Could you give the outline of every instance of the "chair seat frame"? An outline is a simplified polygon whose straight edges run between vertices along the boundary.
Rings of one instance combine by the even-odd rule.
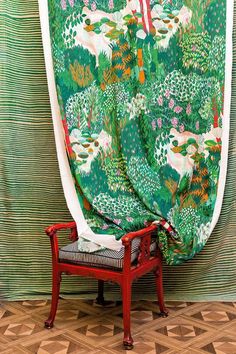
[[[153,233],[157,233],[157,225],[152,225],[138,231],[128,233],[122,237],[122,243],[124,247],[124,256],[122,269],[112,269],[102,268],[102,265],[96,267],[89,265],[68,263],[60,261],[59,256],[59,251],[58,232],[62,230],[70,230],[69,238],[74,243],[78,238],[76,223],[71,221],[70,223],[56,224],[48,227],[45,231],[50,238],[52,255],[52,299],[50,315],[45,322],[45,328],[52,328],[54,321],[57,309],[60,290],[61,276],[62,274],[82,276],[87,277],[91,277],[99,280],[98,287],[98,296],[97,301],[102,304],[104,303],[103,290],[103,285],[104,281],[111,281],[119,284],[121,288],[122,294],[123,317],[124,335],[123,343],[126,349],[133,349],[133,340],[131,334],[130,318],[131,300],[132,284],[134,280],[151,271],[155,274],[156,287],[158,302],[160,310],[160,316],[165,317],[169,314],[165,306],[164,301],[162,265],[162,259],[161,252],[157,246],[155,254],[150,254],[151,237]],[[136,263],[131,264],[131,255],[132,243],[135,238],[140,238],[139,253]]]

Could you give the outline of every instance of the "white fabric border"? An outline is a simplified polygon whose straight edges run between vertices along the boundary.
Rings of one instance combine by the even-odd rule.
[[[113,235],[96,234],[92,231],[84,217],[78,198],[76,191],[67,156],[65,146],[63,128],[59,105],[57,96],[55,78],[54,74],[49,26],[48,5],[47,0],[38,0],[42,37],[47,77],[48,87],[50,99],[56,147],[61,179],[65,197],[68,208],[77,226],[78,236],[93,242],[89,246],[89,251],[92,252],[100,248],[100,246],[110,249],[118,251],[121,249],[122,245],[121,241],[117,241]]]
[[[233,20],[234,4],[234,0],[227,0],[226,17],[226,50],[225,75],[224,98],[224,114],[222,120],[222,147],[220,167],[220,171],[218,184],[217,197],[210,229],[210,233],[212,232],[218,221],[220,215],[223,202],[224,192],[225,188],[227,171],[228,161],[229,138],[230,124],[230,119],[231,97],[232,72],[233,54]]]

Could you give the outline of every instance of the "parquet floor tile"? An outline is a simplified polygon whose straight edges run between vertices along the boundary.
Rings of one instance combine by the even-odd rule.
[[[165,318],[159,317],[159,311],[157,302],[143,301],[133,301],[131,311],[132,333],[134,341],[134,348],[130,351],[124,351],[122,344],[123,334],[122,311],[122,302],[111,302],[104,308],[92,301],[60,299],[54,328],[50,330],[44,329],[44,322],[48,315],[50,308],[50,300],[37,300],[10,302],[0,302],[0,354],[115,354],[119,353],[132,354],[236,354],[236,302],[230,302],[193,303],[189,302],[166,302],[169,311],[169,317]]]

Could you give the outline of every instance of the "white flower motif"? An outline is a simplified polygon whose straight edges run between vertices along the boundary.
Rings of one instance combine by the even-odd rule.
[[[205,149],[204,146],[205,145],[200,145],[198,148],[198,152],[199,154],[203,153]]]
[[[138,11],[139,13],[140,9],[140,5],[139,0],[132,0],[129,2],[129,6],[132,11]]]
[[[102,33],[106,33],[109,32],[110,28],[107,24],[106,25],[105,23],[101,25],[100,28],[100,29]]]
[[[158,4],[154,6],[152,10],[152,16],[155,17],[160,15],[163,11],[163,7],[160,5]]]
[[[221,138],[222,136],[222,128],[218,127],[217,128],[213,128],[212,130],[212,134],[217,138]]]
[[[117,12],[114,12],[112,16],[114,20],[114,21],[119,22],[123,20],[123,17],[121,12],[119,11],[115,11]]]
[[[137,31],[136,36],[141,39],[144,40],[146,37],[146,33],[141,29]]]
[[[197,150],[195,146],[191,145],[189,145],[186,150],[188,154],[192,154],[191,155],[195,153]]]
[[[116,22],[117,26],[116,27],[117,30],[120,30],[125,29],[123,17],[122,13],[120,11],[116,11],[118,12],[113,13],[113,16],[112,14],[114,22]]]
[[[192,15],[192,11],[188,8],[185,6],[183,6],[180,11],[178,16],[181,18],[182,25],[185,26],[190,22]]]
[[[135,117],[139,115],[143,112],[147,113],[146,99],[144,95],[140,93],[139,93],[136,95],[137,96],[132,98],[131,102],[128,102],[127,105],[127,111],[129,112],[130,116],[130,120],[135,118]]]
[[[199,135],[199,137],[198,141],[199,145],[202,144],[204,144],[204,139],[203,135]]]
[[[208,238],[210,234],[210,230],[211,224],[209,221],[206,225],[202,224],[199,226],[197,231],[198,241],[199,242],[202,244],[203,243],[205,243]]]
[[[75,137],[73,138],[79,139],[82,135],[81,131],[78,129],[76,128],[72,130],[70,136],[71,137]]]
[[[76,142],[81,139],[82,135],[81,131],[78,129],[73,129],[71,133],[70,134],[70,141],[71,143]]]
[[[156,30],[157,30],[163,27],[163,23],[159,20],[154,20],[153,23],[154,26]]]

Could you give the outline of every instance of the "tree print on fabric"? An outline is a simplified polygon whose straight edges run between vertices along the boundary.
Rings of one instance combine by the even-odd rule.
[[[158,229],[157,241],[168,264],[178,264],[193,257],[195,253],[200,251],[209,237],[217,193],[221,157],[223,104],[224,100],[226,0],[65,0],[49,0],[50,25],[55,74],[59,100],[71,169],[75,179],[80,202],[89,225],[97,232],[115,235],[118,240],[125,232],[138,229],[158,220],[166,220],[173,228],[169,233],[163,228]]]

